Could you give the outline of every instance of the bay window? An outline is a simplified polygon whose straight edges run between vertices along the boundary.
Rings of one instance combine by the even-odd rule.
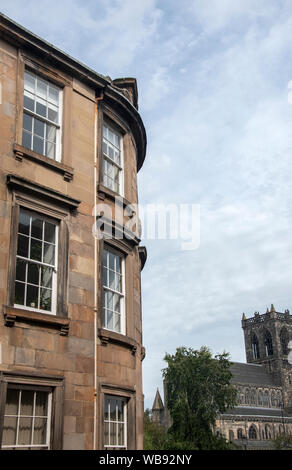
[[[123,197],[123,166],[122,143],[122,136],[118,132],[108,125],[109,124],[104,123],[103,128],[103,182],[104,186],[117,193]]]
[[[110,330],[120,333],[125,333],[125,297],[124,274],[124,257],[119,253],[111,248],[105,247],[104,249],[103,264],[103,327]]]
[[[126,399],[122,397],[113,396],[105,395],[104,410],[104,447],[114,449],[127,449],[127,414]]]

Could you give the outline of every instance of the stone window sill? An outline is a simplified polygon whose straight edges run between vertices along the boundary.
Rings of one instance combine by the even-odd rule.
[[[56,172],[61,173],[65,181],[70,182],[73,178],[74,172],[73,168],[62,163],[51,159],[26,148],[16,143],[13,148],[16,160],[21,161],[25,158],[32,160]]]
[[[4,322],[7,327],[13,327],[17,321],[18,322],[32,323],[58,330],[59,330],[61,336],[67,336],[69,331],[70,319],[59,316],[25,310],[26,309],[14,308],[16,307],[3,306]]]
[[[99,328],[101,329],[98,329],[98,336],[101,340],[101,344],[105,346],[109,343],[115,343],[127,348],[130,349],[132,354],[135,355],[137,350],[137,346],[138,344],[136,341],[129,337],[103,328]]]
[[[132,218],[135,214],[135,209],[134,207],[126,198],[106,187],[102,184],[100,182],[97,186],[98,197],[102,200],[104,200],[106,196],[107,197],[112,200],[115,201],[119,202],[123,204],[123,208],[127,207],[128,213],[128,217]]]

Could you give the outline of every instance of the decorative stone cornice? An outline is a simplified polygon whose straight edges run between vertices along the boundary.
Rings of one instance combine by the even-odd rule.
[[[79,207],[80,201],[70,196],[64,194],[52,189],[13,174],[7,174],[7,185],[12,188],[21,190],[23,192],[28,193],[40,199],[44,199],[53,203],[56,205],[63,207],[70,211],[74,211]]]

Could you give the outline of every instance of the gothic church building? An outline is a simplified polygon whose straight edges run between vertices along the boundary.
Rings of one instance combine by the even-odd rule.
[[[274,439],[281,434],[292,434],[292,354],[290,346],[292,338],[292,316],[287,309],[284,313],[276,311],[273,305],[263,314],[255,313],[253,317],[247,319],[244,313],[241,321],[244,334],[247,363],[232,363],[231,370],[233,375],[232,382],[237,390],[237,405],[218,417],[215,428],[222,433],[228,440],[233,442],[237,447],[247,449],[267,449],[272,448]],[[157,390],[152,410],[154,421],[159,422],[168,426],[169,422],[167,409],[163,407],[162,400]]]

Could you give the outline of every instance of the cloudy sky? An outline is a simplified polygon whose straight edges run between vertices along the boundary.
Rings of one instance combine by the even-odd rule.
[[[142,274],[144,341],[147,353],[144,363],[145,406],[151,407],[157,386],[161,387],[161,370],[165,365],[163,358],[166,352],[171,353],[180,345],[197,348],[207,344],[214,353],[228,351],[234,361],[245,361],[241,321],[242,311],[249,317],[256,311],[263,313],[272,302],[279,312],[292,307],[292,192],[291,188],[292,154],[292,0],[151,0],[41,0],[0,0],[0,11],[100,73],[113,78],[131,76],[137,77],[139,90],[139,109],[146,127],[148,138],[147,158],[139,176],[140,204],[200,204],[200,246],[195,250],[183,252],[179,240],[144,240],[148,251],[148,260]]]

